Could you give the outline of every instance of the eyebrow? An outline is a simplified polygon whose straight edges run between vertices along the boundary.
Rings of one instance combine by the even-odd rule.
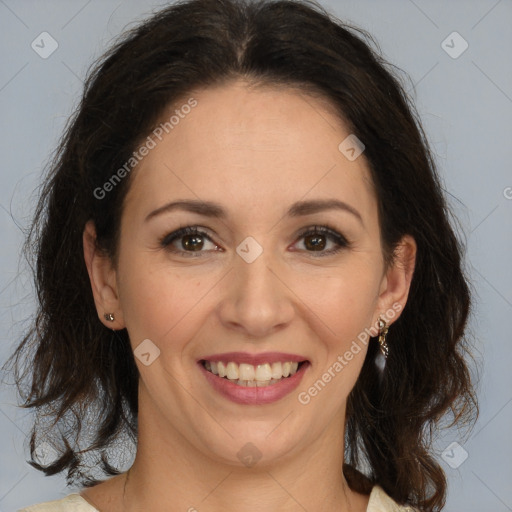
[[[207,217],[223,219],[227,218],[227,213],[221,205],[217,203],[207,201],[191,200],[177,200],[164,205],[149,213],[145,219],[145,222],[159,215],[176,210],[182,210],[201,215]],[[335,199],[316,199],[318,200],[300,201],[295,203],[290,206],[285,215],[289,217],[298,217],[317,213],[328,210],[339,210],[347,212],[353,215],[363,224],[362,216],[354,207],[342,201]]]

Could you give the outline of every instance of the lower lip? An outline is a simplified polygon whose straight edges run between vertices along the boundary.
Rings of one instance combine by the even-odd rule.
[[[282,379],[278,382],[264,387],[247,387],[241,386],[232,382],[227,379],[214,374],[204,368],[203,364],[199,362],[199,367],[212,387],[222,395],[235,403],[247,405],[259,405],[271,403],[281,399],[297,388],[301,381],[305,372],[309,366],[309,362],[303,363],[296,373],[292,376]]]

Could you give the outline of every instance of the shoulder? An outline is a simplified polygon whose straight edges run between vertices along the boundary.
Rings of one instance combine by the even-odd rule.
[[[79,494],[73,493],[61,499],[33,505],[18,510],[17,512],[99,512],[83,498]]]
[[[16,512],[99,512],[78,494],[70,494],[64,498],[57,500],[36,504],[19,510]],[[399,505],[387,495],[383,489],[376,484],[372,489],[369,499],[367,512],[414,512],[413,508]]]
[[[379,485],[375,485],[372,489],[369,499],[367,510],[367,512],[416,512],[412,507],[400,505],[395,502]]]

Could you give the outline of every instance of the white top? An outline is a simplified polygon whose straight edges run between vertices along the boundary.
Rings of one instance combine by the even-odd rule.
[[[19,510],[16,512],[100,512],[77,493],[73,493],[61,499],[37,504]],[[367,512],[414,512],[413,508],[399,505],[387,495],[383,489],[379,486],[375,484],[370,494]]]

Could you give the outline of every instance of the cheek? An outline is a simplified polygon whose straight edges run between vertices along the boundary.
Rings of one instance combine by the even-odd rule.
[[[201,301],[209,289],[213,287],[215,282],[211,276],[191,276],[181,269],[172,269],[167,266],[160,268],[154,265],[150,265],[150,261],[120,261],[119,268],[122,278],[119,283],[119,293],[126,326],[133,347],[137,346],[142,340],[149,338],[161,349],[165,347],[166,352],[178,352],[180,340],[187,340],[197,328],[197,324],[194,320],[194,315],[201,311]]]
[[[341,348],[347,340],[353,339],[366,327],[370,327],[377,302],[380,282],[376,270],[377,265],[369,265],[359,268],[347,265],[342,268],[333,268],[331,272],[323,272],[310,277],[305,277],[298,281],[297,294],[325,325],[331,334],[330,338],[336,337],[331,343]]]
[[[367,353],[369,338],[366,330],[371,327],[377,300],[378,278],[376,272],[369,267],[363,277],[355,272],[337,272],[336,277],[326,276],[302,281],[297,295],[304,300],[305,307],[302,313],[308,324],[318,348],[315,352],[316,363],[310,376],[301,387],[299,397],[300,403],[317,403],[317,413],[328,421],[338,412],[357,381]]]

